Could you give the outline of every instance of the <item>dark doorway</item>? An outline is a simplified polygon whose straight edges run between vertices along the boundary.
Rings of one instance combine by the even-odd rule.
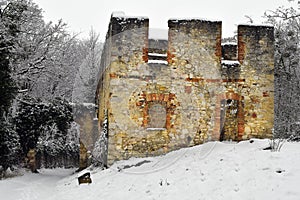
[[[220,141],[227,140],[237,140],[238,132],[238,110],[239,100],[225,99],[221,101],[220,120]]]

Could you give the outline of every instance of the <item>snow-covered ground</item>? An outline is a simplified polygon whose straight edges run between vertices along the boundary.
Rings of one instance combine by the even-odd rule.
[[[134,199],[146,199],[199,200],[213,200],[226,199],[231,200],[238,199],[248,200],[266,199],[279,200],[300,199],[300,143],[285,143],[280,152],[272,152],[262,149],[268,146],[268,140],[253,140],[253,142],[247,141],[236,143],[230,143],[210,142],[203,145],[172,152],[164,156],[147,158],[136,158],[115,163],[112,167],[106,170],[89,169],[79,174],[72,174],[71,170],[58,169],[54,170],[41,170],[40,174],[25,173],[23,176],[0,181],[0,193],[1,199],[10,200],[32,200],[36,199],[75,200],[99,199],[103,200]],[[77,176],[90,170],[92,180],[91,184],[78,185]]]
[[[39,174],[34,174],[28,171],[22,176],[11,178],[4,180],[0,180],[0,199],[3,200],[36,200],[36,199],[40,200],[52,199],[53,195],[55,194],[58,181],[62,179],[67,176],[71,175],[75,170],[73,169],[57,169],[53,170],[49,169],[41,169]]]

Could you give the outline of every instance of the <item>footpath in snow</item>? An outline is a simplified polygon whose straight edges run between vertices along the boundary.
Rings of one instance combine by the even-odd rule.
[[[285,143],[280,152],[271,152],[263,149],[269,145],[268,140],[254,140],[237,143],[231,143],[211,142],[201,145],[172,152],[163,156],[144,158],[134,158],[129,160],[116,162],[113,166],[106,170],[89,169],[75,175],[69,170],[58,169],[54,170],[41,170],[41,174],[33,174],[27,173],[23,176],[0,181],[0,189],[1,199],[10,200],[20,199],[25,200],[43,199],[68,200],[111,200],[126,199],[135,200],[147,199],[194,200],[216,200],[221,199],[236,200],[263,200],[267,199],[278,200],[300,199],[300,192],[298,188],[300,183],[300,143]],[[87,171],[91,172],[92,184],[78,185],[77,176]]]

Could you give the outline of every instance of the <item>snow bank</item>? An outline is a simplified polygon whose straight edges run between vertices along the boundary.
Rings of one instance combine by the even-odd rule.
[[[175,151],[159,157],[133,158],[129,160],[116,162],[111,168],[102,171],[97,169],[84,170],[91,172],[92,184],[88,185],[78,185],[77,179],[78,173],[62,178],[58,171],[54,170],[52,175],[48,175],[43,172],[39,174],[27,174],[18,178],[0,181],[0,188],[1,198],[6,200],[19,199],[27,200],[38,199],[80,200],[109,199],[151,200],[149,199],[180,200],[190,199],[213,200],[219,199],[226,200],[250,200],[281,199],[299,200],[300,192],[298,188],[300,177],[300,143],[285,143],[280,152],[271,152],[262,149],[269,146],[268,140],[254,140],[237,143],[211,142],[202,145]]]

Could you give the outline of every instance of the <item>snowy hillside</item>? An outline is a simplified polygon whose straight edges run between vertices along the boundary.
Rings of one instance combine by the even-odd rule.
[[[36,199],[75,200],[97,199],[101,200],[134,199],[169,199],[175,200],[194,199],[198,200],[238,199],[261,200],[270,199],[274,200],[279,199],[300,199],[299,185],[300,181],[300,143],[285,143],[280,152],[272,152],[262,149],[269,145],[268,140],[254,140],[237,143],[230,143],[210,142],[203,145],[172,152],[164,156],[139,159],[133,159],[118,162],[109,169],[102,171],[96,169],[90,170],[93,183],[89,185],[78,185],[77,178],[79,174],[74,174],[69,170],[58,169],[54,170],[41,170],[40,174],[25,173],[25,176],[0,181],[0,189],[1,199],[10,200],[32,200]]]

